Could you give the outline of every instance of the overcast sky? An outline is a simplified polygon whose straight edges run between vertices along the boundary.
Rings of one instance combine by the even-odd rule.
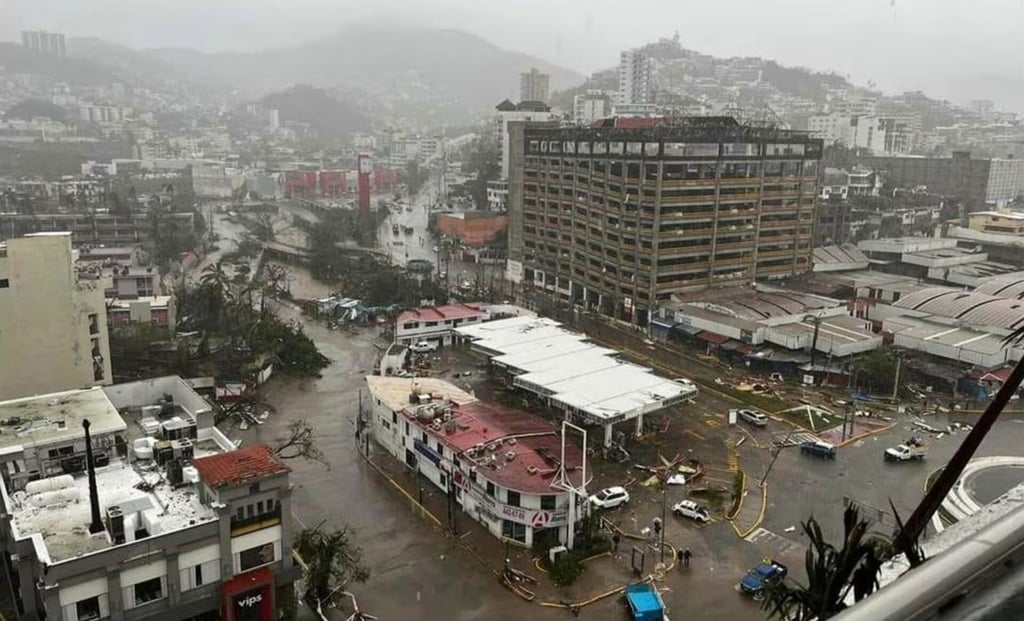
[[[1024,69],[1024,0],[363,0],[0,0],[0,38],[14,40],[22,29],[53,29],[74,36],[96,36],[136,47],[189,47],[209,51],[240,51],[283,46],[330,34],[344,26],[367,21],[465,29],[506,48],[529,53],[585,73],[616,64],[619,51],[678,31],[685,47],[720,56],[763,56],[788,64],[835,70],[863,84],[870,78],[887,91],[916,90],[961,102],[976,97],[989,96],[1024,112]]]

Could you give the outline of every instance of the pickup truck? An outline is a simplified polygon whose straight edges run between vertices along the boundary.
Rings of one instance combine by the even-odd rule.
[[[924,460],[927,450],[921,446],[910,444],[900,444],[900,445],[886,449],[884,453],[884,459],[887,461],[897,461]]]
[[[739,584],[740,591],[758,601],[763,600],[767,594],[767,589],[772,585],[785,579],[788,574],[788,567],[771,559],[765,559],[762,563],[749,570],[742,578]]]
[[[436,342],[428,341],[419,341],[409,346],[410,350],[416,353],[425,353],[434,351],[438,348],[438,344]]]

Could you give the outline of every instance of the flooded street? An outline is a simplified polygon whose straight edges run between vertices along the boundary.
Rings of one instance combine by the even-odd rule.
[[[363,461],[356,448],[353,421],[357,413],[360,391],[365,392],[364,375],[371,370],[378,354],[376,332],[371,327],[352,335],[305,320],[294,306],[282,304],[276,309],[284,319],[300,319],[320,349],[332,362],[319,380],[304,381],[274,379],[265,387],[264,398],[276,408],[277,414],[261,426],[247,430],[246,442],[272,442],[286,435],[288,422],[300,417],[311,422],[316,431],[318,444],[330,465],[291,459],[295,488],[292,507],[302,525],[312,528],[324,521],[331,526],[349,525],[370,569],[370,582],[352,587],[363,609],[383,619],[416,619],[487,620],[520,618],[526,611],[546,617],[557,614],[516,600],[496,579],[426,521],[416,515],[401,494]],[[293,292],[314,293],[306,271],[291,267],[295,276]],[[371,445],[372,454],[379,460],[386,456]]]

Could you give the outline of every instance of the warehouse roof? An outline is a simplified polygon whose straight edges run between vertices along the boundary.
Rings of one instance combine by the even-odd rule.
[[[896,302],[893,306],[938,316],[959,319],[971,324],[996,327],[1006,329],[1015,329],[1024,325],[1024,302],[1016,299],[1010,299],[974,292],[968,292],[945,287],[932,287],[906,295]]]
[[[976,288],[974,292],[1007,298],[1024,298],[1024,273],[1020,272],[1015,272],[990,279]]]

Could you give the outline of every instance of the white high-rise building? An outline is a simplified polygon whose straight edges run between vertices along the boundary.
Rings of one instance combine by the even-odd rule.
[[[573,117],[576,123],[583,125],[588,125],[611,114],[614,92],[593,89],[589,89],[583,93],[574,96]]]
[[[654,98],[656,87],[656,68],[654,59],[637,50],[628,50],[621,53],[619,72],[619,83],[618,104],[639,104],[654,103]]]

